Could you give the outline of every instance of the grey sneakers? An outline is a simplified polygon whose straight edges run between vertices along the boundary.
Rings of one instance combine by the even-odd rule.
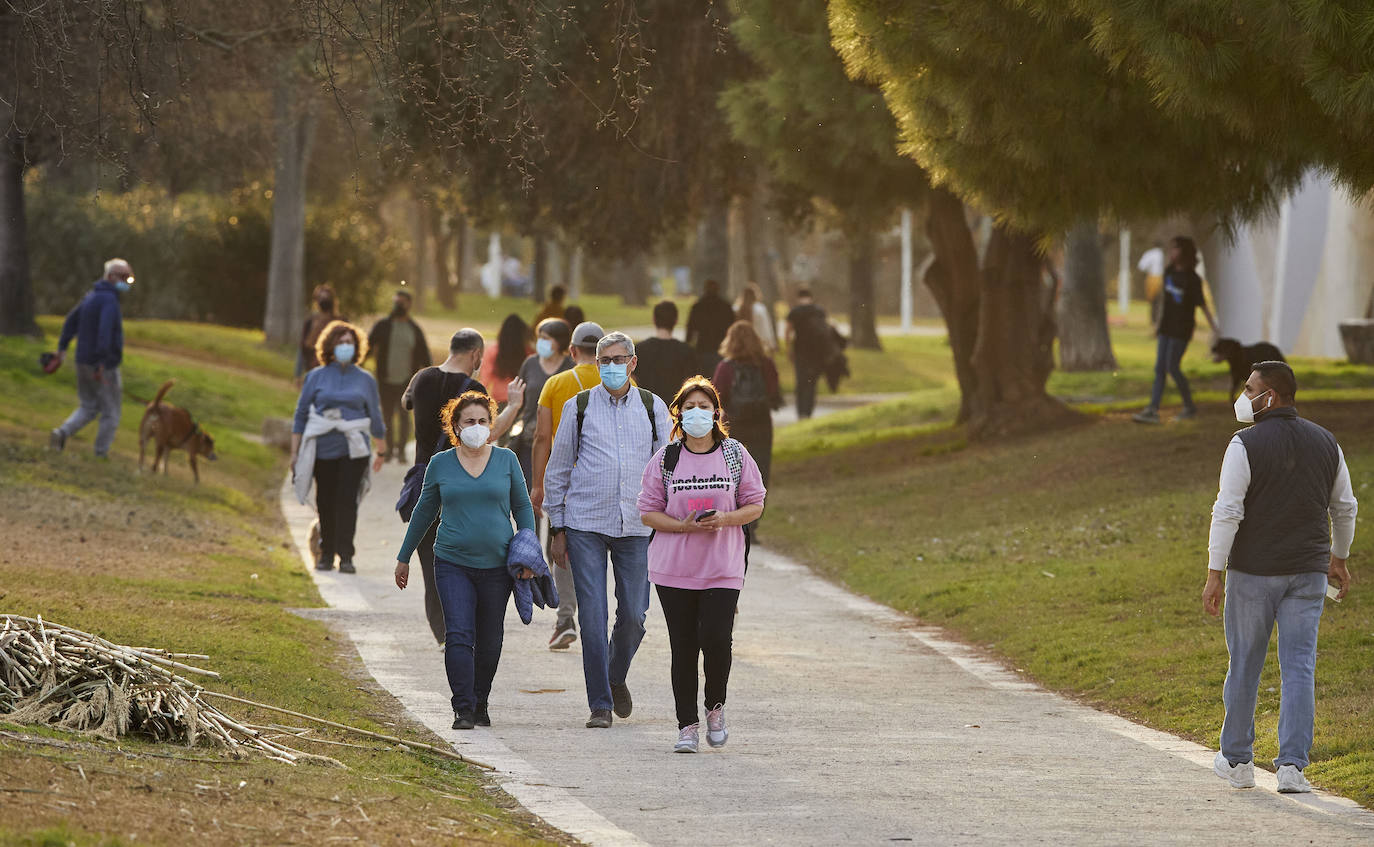
[[[680,729],[678,738],[673,748],[675,753],[697,753],[699,746],[699,724],[694,724]]]
[[[707,743],[714,748],[724,747],[729,737],[729,732],[725,725],[723,709],[723,704],[718,704],[707,713]]]
[[[1255,788],[1254,769],[1253,761],[1232,766],[1223,754],[1219,751],[1214,759],[1213,769],[1216,774],[1229,782],[1234,789]]]
[[[53,429],[50,433],[50,439],[49,446],[51,450],[60,452],[64,449],[67,438],[66,434],[60,429]]]
[[[1133,422],[1148,424],[1156,424],[1160,423],[1158,411],[1152,408],[1147,408],[1132,416]]]
[[[1309,793],[1314,789],[1301,770],[1293,765],[1284,765],[1279,767],[1277,772],[1278,792],[1283,793]]]
[[[627,718],[632,714],[633,704],[630,692],[625,683],[609,683],[613,702],[614,713],[621,718]]]

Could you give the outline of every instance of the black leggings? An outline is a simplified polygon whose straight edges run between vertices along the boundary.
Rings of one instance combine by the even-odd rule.
[[[705,676],[705,708],[709,710],[724,703],[732,660],[732,631],[740,590],[717,588],[700,590],[675,588],[659,585],[657,591],[668,629],[671,651],[671,679],[680,729],[699,722],[696,704],[699,653],[702,657]]]
[[[321,533],[322,561],[332,566],[335,554],[343,561],[351,561],[355,555],[354,540],[358,509],[358,494],[369,460],[366,456],[355,459],[345,457],[336,459],[317,459],[314,466],[317,509]]]

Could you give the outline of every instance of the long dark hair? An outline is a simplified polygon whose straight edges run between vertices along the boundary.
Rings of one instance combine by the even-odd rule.
[[[503,321],[497,337],[496,374],[505,379],[514,378],[519,372],[521,366],[527,356],[527,340],[529,333],[529,327],[519,315],[512,313]]]
[[[1171,246],[1177,249],[1179,253],[1178,263],[1182,266],[1178,270],[1195,270],[1198,263],[1198,254],[1197,247],[1192,238],[1184,236],[1177,236],[1171,239]]]

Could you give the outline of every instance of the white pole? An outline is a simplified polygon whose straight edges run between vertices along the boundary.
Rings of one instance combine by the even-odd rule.
[[[903,209],[901,215],[901,290],[900,301],[901,323],[903,333],[912,331],[913,294],[912,285],[912,215],[910,209]]]
[[[1124,316],[1128,313],[1131,287],[1130,262],[1131,234],[1129,230],[1122,228],[1119,234],[1118,306],[1119,313]]]

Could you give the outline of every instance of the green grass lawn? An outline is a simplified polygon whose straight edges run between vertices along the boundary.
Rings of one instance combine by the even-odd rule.
[[[529,323],[543,306],[528,298],[499,297],[491,298],[481,294],[465,293],[460,296],[457,307],[451,310],[443,309],[432,299],[423,312],[417,314],[417,320],[423,323],[428,316],[477,328],[490,340],[494,339],[501,323],[509,314],[516,314]],[[583,308],[588,320],[596,322],[609,332],[615,329],[652,326],[652,306],[659,300],[652,297],[647,305],[626,305],[620,295],[586,294],[566,301],[569,305],[576,304]],[[680,309],[679,335],[694,298],[686,297],[671,297]]]
[[[1235,424],[1217,367],[1193,358],[1188,365],[1211,399],[1196,422],[1158,427],[1135,426],[1121,410],[1139,402],[1149,340],[1131,326],[1117,331],[1122,370],[1110,380],[1057,373],[1051,386],[1077,385],[1100,404],[1081,426],[1033,437],[969,446],[947,417],[958,397],[929,387],[892,402],[836,414],[778,432],[765,540],[848,587],[948,630],[1054,689],[1161,729],[1214,746],[1223,714],[1221,692],[1227,657],[1221,623],[1203,614],[1199,597],[1206,573],[1206,542],[1220,459]],[[1342,605],[1329,604],[1323,620],[1318,671],[1318,720],[1310,780],[1374,806],[1374,604],[1366,575]],[[1357,497],[1366,497],[1374,480],[1374,383],[1367,368],[1301,360],[1295,363],[1301,384],[1325,385],[1327,390],[1299,393],[1300,411],[1338,434],[1349,460]],[[1274,757],[1279,676],[1272,651],[1259,696],[1257,761]],[[1351,566],[1359,581],[1374,548],[1369,534],[1358,530]]]
[[[296,394],[286,379],[291,361],[261,345],[261,333],[133,320],[126,324],[125,405],[113,456],[105,462],[90,455],[95,423],[70,440],[64,454],[47,452],[47,434],[75,405],[74,370],[69,363],[54,377],[39,374],[35,357],[52,343],[0,338],[0,342],[0,497],[0,611],[44,618],[97,633],[114,641],[211,655],[204,664],[224,674],[212,688],[374,730],[436,739],[404,717],[400,705],[370,682],[351,648],[339,643],[328,627],[289,611],[322,603],[292,545],[277,505],[285,457],[253,441],[265,416],[289,416]],[[90,751],[50,749],[0,738],[0,766],[7,771],[6,786],[42,785],[75,803],[69,808],[10,793],[0,804],[0,843],[41,843],[53,832],[76,843],[183,843],[187,825],[195,825],[201,843],[278,842],[303,835],[319,844],[338,834],[377,844],[411,837],[520,843],[541,842],[551,833],[495,800],[486,781],[464,766],[371,745],[364,748],[305,746],[346,762],[348,771],[264,762],[205,764],[159,758],[169,749],[129,739],[120,746],[133,757],[116,755],[112,744]],[[172,454],[170,476],[136,474],[136,434],[144,400],[168,377],[178,380],[168,400],[189,409],[217,441],[218,463],[201,462],[202,485],[193,485],[183,452]],[[189,785],[243,780],[242,790],[198,800]],[[275,723],[283,718],[263,713],[253,720]],[[230,819],[246,829],[216,828]]]

